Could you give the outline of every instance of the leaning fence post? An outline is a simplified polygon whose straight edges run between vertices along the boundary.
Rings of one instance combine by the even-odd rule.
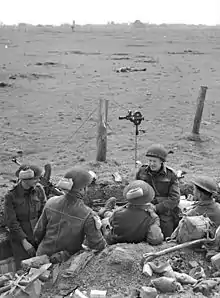
[[[196,112],[194,117],[194,121],[191,136],[190,134],[189,139],[194,140],[200,140],[199,132],[201,123],[203,110],[204,106],[205,96],[206,98],[206,92],[208,88],[209,87],[203,86],[200,87],[199,95],[197,101],[197,105]]]
[[[99,99],[98,119],[98,123],[97,140],[97,150],[96,161],[106,161],[107,143],[107,128],[108,108],[108,100]]]

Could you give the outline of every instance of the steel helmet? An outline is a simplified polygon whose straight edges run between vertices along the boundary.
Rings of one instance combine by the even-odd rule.
[[[163,145],[159,144],[154,144],[150,146],[147,151],[146,156],[151,157],[155,157],[160,158],[163,162],[166,161],[166,160],[168,153],[166,149],[165,149]]]
[[[146,204],[152,201],[155,195],[154,189],[147,183],[145,181],[141,180],[136,180],[131,182],[124,188],[123,195],[126,200],[128,200],[129,203],[137,205],[141,205]]]
[[[194,185],[212,194],[216,193],[217,191],[217,184],[214,179],[207,176],[197,176],[199,177],[195,177],[192,182]]]
[[[70,179],[73,181],[73,185],[72,188],[77,189],[81,189],[91,184],[91,183],[93,179],[92,175],[86,170],[84,168],[77,166],[76,166],[71,169],[73,170],[68,171],[64,176],[64,178]]]

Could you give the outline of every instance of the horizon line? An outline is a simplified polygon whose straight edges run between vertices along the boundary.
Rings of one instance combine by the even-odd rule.
[[[93,23],[77,24],[76,22],[75,26],[79,26],[81,27],[90,25],[91,26],[106,26],[123,25],[132,26],[130,25],[135,25],[135,21],[136,22],[143,25],[150,26],[176,26],[174,25],[183,26],[201,26],[212,27],[216,27],[220,26],[220,22],[218,25],[218,23],[210,25],[211,24],[206,24],[198,23],[200,24],[186,23],[167,23],[169,22],[163,23],[159,23],[141,22],[140,20],[136,20],[133,22],[121,22],[109,21],[106,23]],[[69,25],[70,26],[73,24],[68,22],[63,22],[58,24],[42,23],[35,24],[27,22],[19,22],[11,24],[3,23],[5,22],[0,21],[0,26],[12,26],[27,25],[35,27],[40,26],[45,26],[60,27],[65,25],[65,26]]]

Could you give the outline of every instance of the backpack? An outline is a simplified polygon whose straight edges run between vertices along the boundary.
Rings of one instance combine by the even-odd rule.
[[[170,239],[174,239],[179,243],[183,243],[194,240],[200,239],[205,237],[211,232],[212,228],[212,224],[211,220],[207,217],[201,215],[199,216],[185,216],[180,220],[179,224],[172,234]]]

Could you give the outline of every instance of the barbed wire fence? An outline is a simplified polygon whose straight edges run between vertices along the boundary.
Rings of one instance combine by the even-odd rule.
[[[130,107],[127,107],[123,104],[119,103],[113,98],[109,100],[110,106],[109,104],[109,109],[110,115],[115,114],[115,110],[119,113],[118,114],[122,113],[127,114],[129,110],[133,109],[136,110],[141,108],[136,105],[129,103]],[[89,140],[85,140],[85,139],[81,142],[75,147],[75,151],[77,151],[80,149],[78,148],[84,147],[84,149],[93,142],[97,140],[97,121],[95,121],[91,128],[94,128],[94,133],[93,138],[90,134],[89,138],[91,138]],[[71,139],[75,137],[76,137],[77,134],[81,132],[83,128],[91,119],[95,112],[97,112],[99,106],[97,101],[97,105],[93,110],[86,118],[77,128],[71,136]],[[107,128],[112,132],[114,131],[114,127],[113,129],[108,121],[107,124]],[[112,110],[114,113],[110,114]],[[111,120],[111,116],[107,118],[110,118]]]

